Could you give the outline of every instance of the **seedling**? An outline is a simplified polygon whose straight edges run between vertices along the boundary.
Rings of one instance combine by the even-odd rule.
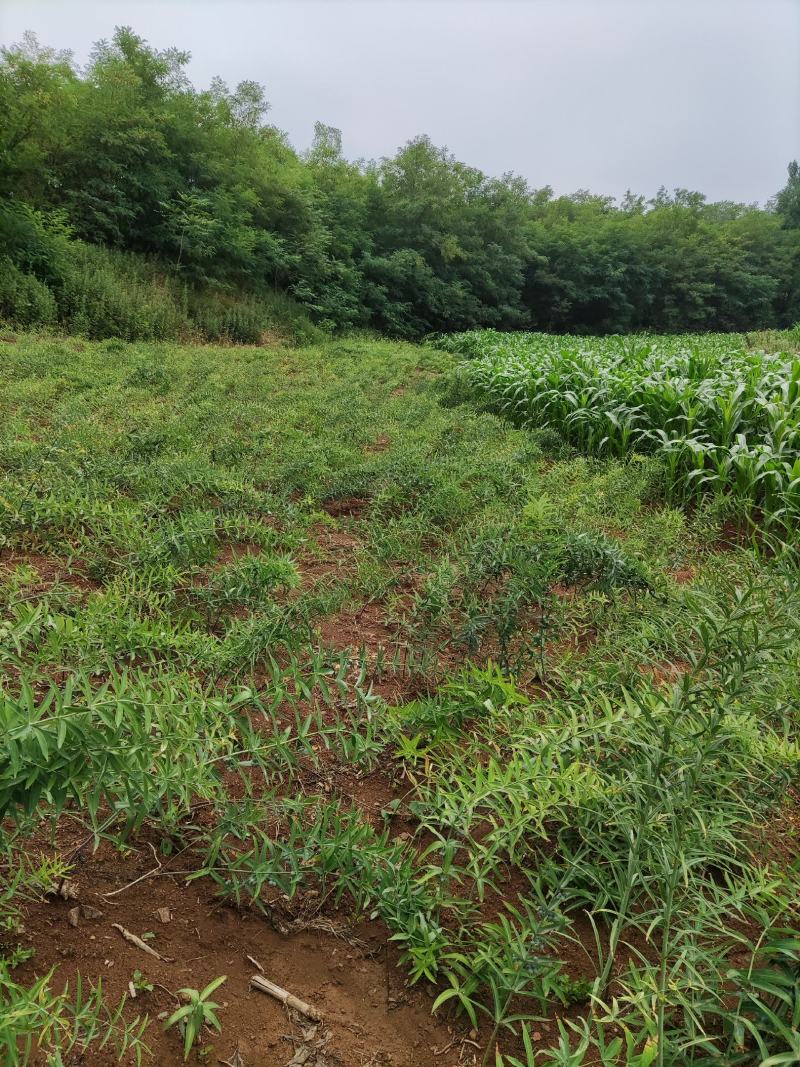
[[[133,974],[132,978],[132,982],[134,989],[137,993],[153,992],[154,986],[140,970],[136,969]]]
[[[222,1027],[215,1011],[221,1006],[210,999],[211,994],[226,981],[226,976],[218,976],[201,991],[189,987],[179,990],[179,995],[188,1001],[171,1016],[164,1025],[165,1031],[176,1026],[182,1031],[184,1042],[184,1060],[187,1060],[192,1047],[199,1040],[203,1026],[209,1026],[220,1032]]]

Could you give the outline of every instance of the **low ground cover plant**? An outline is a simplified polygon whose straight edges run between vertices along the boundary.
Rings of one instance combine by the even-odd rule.
[[[10,1063],[181,1062],[183,1056],[235,1062],[243,1009],[254,930],[269,929],[287,985],[326,1001],[328,985],[309,992],[295,958],[308,938],[318,960],[344,960],[338,981],[380,958],[386,980],[432,1027],[401,1051],[410,1065],[443,1043],[437,1020],[446,1020],[467,1064],[511,1065],[783,1065],[799,1061],[797,820],[800,592],[790,536],[782,526],[769,553],[733,536],[724,492],[677,493],[669,459],[512,425],[480,383],[493,357],[477,354],[452,390],[452,356],[434,348],[355,339],[295,351],[93,343],[18,335],[8,344],[0,392],[0,1048]],[[156,914],[169,883],[175,908],[196,901],[205,922],[246,915],[200,955],[192,925],[150,917],[137,928],[160,959],[141,953],[125,968],[113,901],[136,900],[136,916]],[[737,341],[651,340],[607,358],[618,366],[692,358],[717,375]],[[98,878],[104,879],[95,955],[79,957],[66,983],[69,952],[91,943],[83,909]],[[754,367],[748,387],[787,364],[741,347],[739,367]],[[558,362],[564,339],[511,341],[543,353]],[[275,1037],[266,1012],[249,1012],[261,1046]],[[366,1025],[387,1016],[354,984]],[[769,526],[763,497],[747,514]],[[743,418],[763,417],[748,390]],[[343,1038],[331,1022],[330,1050]]]

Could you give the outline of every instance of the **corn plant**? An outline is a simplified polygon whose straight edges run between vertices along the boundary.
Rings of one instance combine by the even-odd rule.
[[[748,350],[737,338],[705,337],[701,347],[691,338],[646,340],[632,346],[617,338],[569,341],[538,335],[485,333],[468,334],[463,342],[440,340],[441,346],[470,358],[455,373],[466,380],[473,395],[519,425],[554,427],[579,448],[592,454],[622,457],[633,451],[655,452],[666,459],[672,498],[686,504],[707,491],[732,497],[743,521],[756,517],[761,525],[793,543],[800,454],[800,416],[798,406],[800,363],[792,354]]]

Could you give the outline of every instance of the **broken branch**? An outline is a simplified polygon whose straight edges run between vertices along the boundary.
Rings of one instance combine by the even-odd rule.
[[[315,1008],[274,983],[260,974],[255,974],[250,981],[250,986],[273,997],[288,1007],[293,1009],[313,1020],[319,1022],[322,1018],[321,1013]]]
[[[132,944],[136,947],[154,957],[164,962],[175,962],[169,958],[163,956],[140,938],[126,929],[118,923],[113,923],[112,927],[119,931],[125,940]]]

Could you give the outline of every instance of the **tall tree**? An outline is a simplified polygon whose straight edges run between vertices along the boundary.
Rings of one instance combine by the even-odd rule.
[[[800,164],[794,159],[788,166],[788,179],[786,184],[775,198],[775,208],[787,227],[800,228]]]

